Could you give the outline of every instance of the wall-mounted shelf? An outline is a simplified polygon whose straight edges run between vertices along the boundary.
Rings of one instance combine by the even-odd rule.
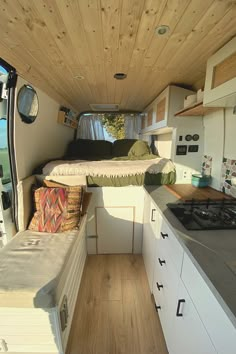
[[[58,123],[62,124],[68,127],[75,129],[77,129],[78,125],[78,121],[75,119],[68,116],[66,112],[62,111],[59,111],[58,114]]]
[[[218,110],[222,108],[216,107],[207,107],[203,106],[203,102],[198,102],[175,113],[175,116],[203,116],[207,114]]]

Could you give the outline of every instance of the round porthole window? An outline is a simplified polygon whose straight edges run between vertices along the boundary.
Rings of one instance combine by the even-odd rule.
[[[23,122],[29,124],[33,123],[35,120],[38,114],[39,106],[38,97],[36,92],[32,86],[28,85],[23,85],[19,91],[17,99],[17,108]]]

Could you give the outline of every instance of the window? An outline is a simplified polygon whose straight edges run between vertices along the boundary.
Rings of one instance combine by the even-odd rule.
[[[2,92],[0,92],[0,164],[2,165],[3,169],[3,174],[2,183],[5,184],[10,182],[11,180],[10,169],[10,165],[8,151],[7,130],[7,99],[3,99],[2,96]],[[4,85],[7,81],[8,74],[7,72],[4,68],[0,66],[0,83],[4,83]]]
[[[0,163],[3,167],[3,174],[2,183],[5,184],[10,182],[11,181],[10,172],[10,165],[8,152],[7,135],[7,120],[0,117]],[[2,104],[1,102],[0,105]]]

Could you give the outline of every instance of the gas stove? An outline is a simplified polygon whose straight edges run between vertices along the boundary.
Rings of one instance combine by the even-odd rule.
[[[191,201],[174,204],[167,204],[168,207],[182,224],[183,224],[186,229],[191,230],[206,230],[229,229],[236,229],[236,199],[228,200],[225,199],[218,201],[208,199],[203,201],[197,201],[193,200]]]

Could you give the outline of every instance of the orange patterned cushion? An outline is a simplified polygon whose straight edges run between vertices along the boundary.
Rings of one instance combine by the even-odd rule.
[[[70,230],[78,226],[80,220],[82,199],[83,197],[83,187],[79,186],[74,187],[54,188],[48,188],[42,187],[37,189],[34,195],[36,211],[30,223],[29,228],[30,230],[44,232],[62,232]]]

